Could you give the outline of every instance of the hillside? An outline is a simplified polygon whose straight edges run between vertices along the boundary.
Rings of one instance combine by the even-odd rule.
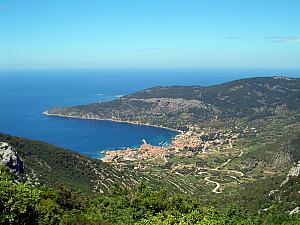
[[[79,187],[77,176],[72,176],[71,186],[67,188],[59,186],[52,188],[48,186],[41,186],[32,182],[17,181],[8,171],[0,166],[0,224],[121,224],[171,224],[253,224],[299,224],[299,187],[300,163],[294,165],[295,160],[299,160],[299,135],[292,135],[282,144],[281,140],[276,144],[262,151],[263,158],[258,153],[257,157],[261,159],[268,156],[270,152],[283,151],[290,154],[292,164],[286,176],[277,176],[241,184],[232,191],[220,195],[212,194],[204,196],[200,194],[195,195],[170,192],[163,188],[152,191],[144,182],[132,188],[120,185],[111,185],[109,191],[104,193],[97,192],[92,195],[70,190],[70,188]],[[31,167],[43,170],[46,164],[36,167],[35,163],[42,162],[41,158],[45,159],[42,153],[36,161],[31,162],[26,153],[35,158],[37,154],[34,150],[45,151],[53,151],[51,155],[55,162],[61,162],[68,164],[68,156],[71,160],[76,153],[67,154],[65,150],[43,143],[5,135],[1,135],[1,139],[15,146],[23,160],[32,163],[25,166],[25,175]],[[59,182],[63,183],[68,171],[62,172],[59,168],[64,167],[59,163],[53,172]],[[105,164],[99,163],[103,169],[111,170]],[[51,159],[47,159],[48,167],[53,167]],[[30,172],[38,177],[42,174],[42,170],[36,173]],[[79,161],[86,162],[85,157],[81,157],[74,167]],[[83,168],[78,168],[78,172],[85,173]],[[79,173],[79,179],[84,179]],[[123,175],[127,177],[126,170]]]
[[[25,177],[30,180],[32,184],[46,183],[54,185],[66,185],[73,188],[73,189],[89,191],[94,190],[105,190],[107,185],[111,182],[118,182],[116,183],[127,182],[133,178],[125,177],[118,170],[95,159],[90,159],[75,152],[42,142],[16,137],[4,134],[0,134],[0,140],[9,143],[17,152],[25,164]]]
[[[193,86],[181,86],[159,87],[150,88],[142,91],[119,98],[114,101],[78,106],[54,109],[49,110],[47,113],[52,115],[69,116],[88,119],[111,119],[121,121],[128,121],[146,124],[156,125],[186,130],[187,126],[195,124],[204,125],[211,123],[221,122],[240,119],[249,120],[259,119],[277,115],[279,114],[292,112],[300,108],[300,79],[283,77],[263,77],[261,78],[253,78],[238,80],[222,84],[207,87]]]
[[[129,190],[115,186],[111,188],[110,192],[106,195],[98,194],[91,196],[64,188],[54,189],[48,186],[37,187],[33,187],[27,183],[19,182],[15,182],[6,169],[0,167],[0,224],[28,224],[32,225],[43,224],[55,224],[102,225],[116,224],[123,225],[151,225],[164,224],[168,225],[213,224],[248,224],[254,225],[283,224],[296,225],[300,223],[300,219],[297,213],[298,208],[296,208],[288,214],[283,210],[278,210],[276,202],[271,205],[268,209],[259,212],[251,213],[245,207],[229,205],[225,207],[218,204],[214,207],[209,207],[201,202],[201,199],[181,194],[176,194],[162,190],[156,192],[152,191],[146,186],[143,183],[133,190]]]
[[[107,193],[110,187],[115,184],[130,189],[135,187],[138,183],[143,182],[153,189],[158,189],[162,187],[175,191],[190,190],[192,187],[184,181],[175,175],[165,176],[165,180],[162,180],[161,177],[138,172],[126,167],[116,167],[103,162],[97,159],[89,158],[78,153],[46,143],[8,135],[0,133],[0,141],[5,142],[12,146],[24,163],[24,173],[19,173],[23,180],[27,180],[33,185],[38,186],[41,184],[49,184],[52,186],[61,186],[63,185],[75,190],[83,191],[88,193],[95,192]]]

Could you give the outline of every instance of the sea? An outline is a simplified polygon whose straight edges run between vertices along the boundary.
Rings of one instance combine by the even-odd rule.
[[[104,68],[100,69],[0,69],[0,132],[50,143],[95,158],[101,158],[103,150],[115,150],[140,146],[145,141],[153,145],[162,145],[170,143],[177,133],[173,131],[161,128],[108,121],[85,120],[44,116],[42,112],[55,107],[87,104],[97,102],[110,101],[119,97],[147,88],[157,86],[182,85],[194,85],[209,86],[247,77],[268,76],[281,76],[300,77],[300,68],[172,68]]]

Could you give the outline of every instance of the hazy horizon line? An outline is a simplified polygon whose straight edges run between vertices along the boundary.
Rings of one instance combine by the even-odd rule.
[[[59,69],[66,70],[78,70],[93,69],[91,70],[98,69],[300,69],[300,65],[299,67],[291,66],[92,66],[72,67],[67,66],[63,67],[4,67],[0,67],[0,71],[11,70],[61,70]]]

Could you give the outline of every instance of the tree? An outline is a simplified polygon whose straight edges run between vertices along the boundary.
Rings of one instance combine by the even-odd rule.
[[[37,206],[40,200],[40,191],[31,187],[28,183],[20,183],[14,182],[11,178],[11,176],[6,169],[2,168],[0,170],[0,224],[36,224],[37,220],[33,219],[38,217]]]

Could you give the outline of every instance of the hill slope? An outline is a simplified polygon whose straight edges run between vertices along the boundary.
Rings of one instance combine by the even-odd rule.
[[[56,146],[46,143],[8,135],[0,133],[0,141],[5,142],[11,145],[25,163],[23,178],[30,181],[34,186],[43,183],[54,185],[64,185],[75,190],[79,190],[87,192],[107,192],[112,185],[116,184],[130,189],[135,187],[138,183],[143,182],[153,189],[156,190],[164,187],[170,190],[182,192],[188,191],[192,192],[195,187],[176,175],[164,175],[160,176],[139,172],[127,167],[112,166],[97,159],[90,158],[69,150],[60,148]]]
[[[14,148],[25,163],[25,175],[33,184],[42,183],[49,183],[53,185],[66,185],[75,189],[80,189],[85,191],[98,190],[105,191],[111,182],[121,183],[123,182],[129,186],[133,182],[137,182],[136,180],[124,174],[112,167],[98,160],[88,158],[77,153],[42,142],[38,141],[33,141],[28,139],[16,137],[4,134],[0,134],[0,140],[8,143]]]
[[[174,128],[185,128],[189,125],[194,124],[206,124],[209,122],[242,119],[250,120],[269,117],[282,113],[291,112],[300,108],[300,79],[283,77],[266,77],[264,78],[252,78],[239,80],[209,87],[191,86],[154,87],[132,94],[119,98],[113,101],[79,106],[52,109],[45,113],[53,115],[66,116],[88,119],[111,119],[121,121],[128,121],[154,125],[159,125]]]

